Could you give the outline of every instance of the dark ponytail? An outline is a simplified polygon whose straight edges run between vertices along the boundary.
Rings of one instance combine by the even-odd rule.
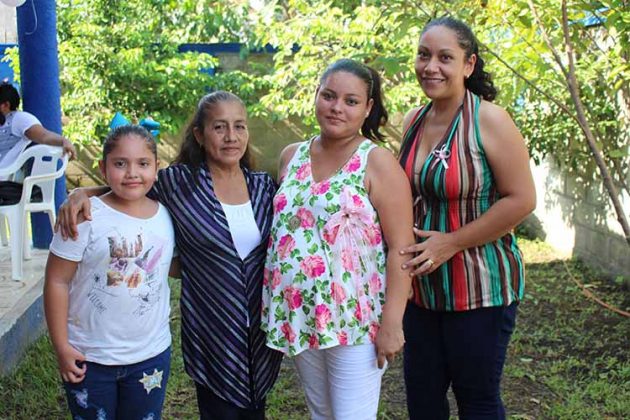
[[[383,104],[382,83],[380,76],[375,70],[363,64],[351,59],[340,59],[332,64],[325,70],[320,79],[320,85],[333,73],[342,72],[351,73],[364,81],[367,87],[367,98],[373,100],[373,104],[371,109],[361,128],[362,135],[373,141],[383,141],[385,137],[379,130],[381,127],[385,126],[388,120],[388,113]]]
[[[457,37],[459,46],[465,51],[466,58],[470,58],[474,54],[477,58],[473,72],[464,82],[466,88],[477,95],[488,101],[493,101],[497,95],[497,91],[493,83],[492,78],[490,73],[484,71],[485,61],[479,56],[479,45],[470,27],[463,22],[451,17],[446,16],[438,19],[432,20],[425,26],[422,32],[423,34],[432,27],[443,26],[448,28],[455,32]]]
[[[206,152],[203,146],[197,140],[194,135],[194,129],[196,128],[203,133],[208,110],[212,107],[222,102],[228,102],[232,101],[241,104],[245,109],[245,105],[239,97],[229,92],[223,91],[216,91],[202,97],[197,106],[195,113],[186,129],[182,143],[178,154],[173,163],[178,164],[185,164],[191,167],[194,172],[198,172],[199,170],[206,161]],[[244,154],[240,161],[240,165],[248,169],[252,168],[250,162],[249,143]]]

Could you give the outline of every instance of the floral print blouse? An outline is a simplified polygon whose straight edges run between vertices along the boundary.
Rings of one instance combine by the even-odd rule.
[[[263,280],[263,310],[261,327],[267,333],[267,345],[292,356],[310,348],[328,348],[340,345],[355,345],[373,342],[379,327],[385,295],[386,256],[378,216],[369,199],[363,182],[369,153],[377,145],[365,139],[343,167],[328,179],[316,183],[312,178],[310,153],[311,141],[300,144],[288,167],[287,174],[273,200],[274,213]]]

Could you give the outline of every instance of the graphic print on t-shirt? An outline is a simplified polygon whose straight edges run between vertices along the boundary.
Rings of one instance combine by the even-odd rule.
[[[162,246],[156,249],[154,245],[148,246],[142,232],[131,238],[123,236],[114,231],[107,238],[109,246],[109,255],[110,259],[107,267],[105,279],[99,274],[94,275],[94,285],[89,294],[89,299],[99,313],[105,313],[109,308],[108,301],[123,299],[130,301],[133,307],[132,315],[141,316],[151,309],[159,300],[162,284],[159,280],[159,269],[158,264],[163,250]]]

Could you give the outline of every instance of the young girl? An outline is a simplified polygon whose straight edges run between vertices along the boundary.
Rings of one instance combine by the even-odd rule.
[[[77,241],[63,241],[59,233],[52,240],[46,271],[44,293],[45,313],[69,405],[73,418],[95,418],[160,419],[170,367],[169,288],[167,281],[174,245],[174,232],[168,212],[162,205],[145,196],[156,180],[157,162],[156,143],[144,128],[133,125],[117,127],[106,138],[99,167],[111,190],[102,197],[91,197],[92,219],[78,225],[79,236]]]
[[[265,346],[265,333],[260,329],[263,270],[272,218],[272,201],[276,186],[268,174],[251,170],[249,159],[249,136],[246,107],[240,98],[226,91],[216,91],[202,97],[186,130],[179,154],[172,165],[160,171],[150,196],[155,197],[168,209],[173,219],[182,271],[181,300],[182,352],[186,371],[195,383],[199,413],[202,420],[227,419],[256,420],[265,418],[266,396],[273,386],[280,368],[282,354]],[[79,210],[88,219],[92,208],[86,194],[103,194],[103,188],[98,187],[73,193],[60,211],[58,219],[61,235],[77,237],[74,221]]]

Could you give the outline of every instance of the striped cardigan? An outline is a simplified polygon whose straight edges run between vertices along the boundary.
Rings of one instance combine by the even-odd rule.
[[[422,138],[424,117],[432,104],[429,104],[418,111],[404,135],[399,160],[411,181],[415,202],[414,211],[417,224],[424,230],[451,232],[475,220],[488,210],[500,197],[484,151],[479,129],[479,97],[467,90],[464,100],[445,135],[423,163],[417,160],[417,151]],[[524,286],[524,269],[522,257],[513,234],[509,233],[495,241],[459,252],[429,275],[418,277],[413,283],[413,302],[424,308],[439,311],[464,311],[483,307],[506,306],[522,299]]]
[[[243,169],[255,218],[262,236],[261,243],[242,261],[234,246],[223,209],[214,193],[212,180],[205,165],[196,173],[186,165],[174,165],[160,171],[152,193],[171,213],[175,229],[177,246],[182,269],[181,315],[182,343],[185,368],[194,381],[208,388],[219,397],[242,408],[254,409],[260,408],[279,371],[282,354],[265,346],[265,334],[260,330],[261,302],[263,268],[272,217],[272,199],[276,188],[274,182],[268,174]]]

